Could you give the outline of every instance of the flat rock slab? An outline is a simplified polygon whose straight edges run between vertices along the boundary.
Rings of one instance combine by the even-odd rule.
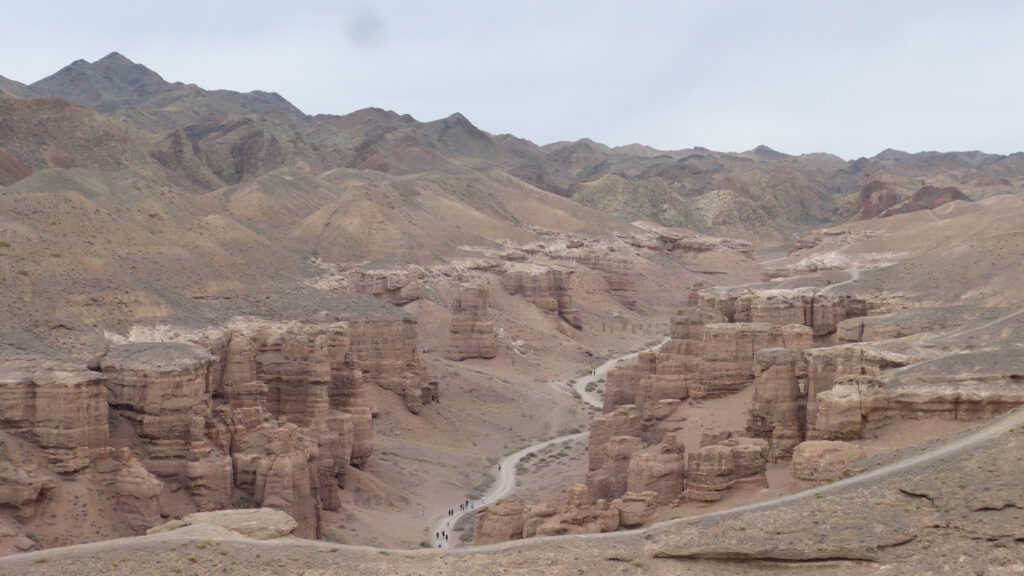
[[[297,527],[297,522],[289,515],[283,511],[267,508],[258,509],[230,510],[194,513],[173,521],[151,528],[146,534],[153,534],[170,531],[189,526],[207,526],[225,529],[249,538],[260,540],[266,540],[283,537],[292,533]]]

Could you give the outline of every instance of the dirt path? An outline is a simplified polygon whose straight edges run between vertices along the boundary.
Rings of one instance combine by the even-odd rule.
[[[479,511],[492,503],[513,493],[516,487],[516,466],[522,458],[529,454],[543,449],[554,444],[566,442],[588,436],[590,431],[586,431],[557,437],[531,445],[503,458],[499,464],[491,470],[497,481],[488,492],[478,500],[466,501],[452,505],[453,514],[440,519],[433,528],[430,540],[432,548],[453,548],[457,546],[457,539],[452,539],[450,531],[464,515]],[[588,375],[577,379],[575,389],[583,401],[592,406],[599,408],[603,408],[603,400],[597,393],[586,390],[587,385],[607,376],[608,370],[622,362],[634,360],[640,352],[633,352],[607,361]],[[665,337],[660,343],[644,351],[655,351],[670,339]],[[564,390],[564,386],[559,381],[548,381],[551,385]],[[445,539],[444,534],[450,536]]]
[[[851,275],[849,279],[842,282],[830,285],[826,287],[821,290],[822,293],[827,292],[835,288],[852,283],[860,279],[862,269],[850,269],[845,271]]]

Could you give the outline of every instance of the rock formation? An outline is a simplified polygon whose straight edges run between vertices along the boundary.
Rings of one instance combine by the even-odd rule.
[[[771,461],[788,457],[794,448],[804,437],[804,399],[799,386],[797,366],[799,355],[785,348],[767,348],[758,351],[755,356],[755,376],[753,397],[747,427],[747,431],[752,437],[771,439]]]
[[[621,304],[625,307],[632,310],[636,305],[636,284],[634,278],[634,264],[628,259],[605,250],[590,249],[577,259],[580,263],[599,272],[605,280],[609,293]]]
[[[632,527],[647,520],[653,511],[655,493],[647,492],[640,494],[629,493],[611,503],[603,498],[594,502],[586,485],[573,483],[567,490],[565,505],[558,507],[548,504],[528,507],[518,500],[503,499],[477,513],[474,544],[495,543],[537,536],[553,536],[571,534],[590,534],[615,531],[619,529],[624,514]]]
[[[831,482],[841,478],[844,472],[850,464],[864,457],[866,453],[863,447],[839,441],[807,441],[798,445],[794,451],[791,471],[794,478],[800,481],[799,487],[804,488],[823,483]]]
[[[632,404],[618,407],[610,412],[596,416],[592,422],[588,443],[589,449],[589,470],[594,471],[600,469],[604,463],[605,457],[604,445],[613,437],[626,436],[639,437],[641,433],[641,417],[639,409]]]
[[[835,295],[810,288],[788,289],[714,288],[700,291],[700,304],[719,310],[730,322],[741,323],[801,324],[811,328],[816,339],[826,338],[835,332],[838,323],[845,319],[867,315],[868,304],[861,299]]]
[[[488,318],[488,286],[484,283],[470,285],[460,284],[457,289],[455,300],[452,306],[452,317],[450,327],[450,339],[445,357],[457,361],[469,358],[494,358],[497,354],[497,335],[494,328],[494,323]]]
[[[372,295],[397,306],[401,306],[419,299],[423,293],[418,271],[414,269],[405,269],[403,270],[359,270],[351,272],[351,277],[347,283],[347,291]]]
[[[560,267],[549,267],[515,264],[509,263],[501,278],[502,284],[510,295],[521,295],[542,310],[556,314],[567,323],[577,329],[582,329],[582,321],[579,311],[572,307],[572,301],[569,291],[569,279],[572,274],[572,270]]]
[[[38,445],[47,457],[54,472],[71,473],[86,468],[92,461],[91,450],[106,445],[108,437],[108,415],[106,379],[103,375],[68,363],[56,363],[19,351],[0,350],[6,353],[0,363],[0,429]]]
[[[631,467],[631,461],[634,455],[639,453],[643,447],[641,439],[635,436],[613,436],[601,444],[595,444],[591,452],[591,464],[595,461],[593,450],[601,450],[604,454],[599,458],[600,466],[588,472],[586,479],[589,493],[595,498],[610,500],[619,497],[629,490],[629,482]],[[640,471],[636,475],[640,483]]]
[[[652,492],[656,493],[656,501],[660,504],[667,504],[681,497],[685,486],[686,465],[685,447],[676,440],[674,436],[668,436],[660,443],[633,453],[629,461],[627,491],[635,493]]]
[[[739,483],[743,483],[766,487],[767,483],[765,472],[769,455],[768,442],[762,439],[744,438],[729,438],[718,443],[702,447],[698,452],[689,454],[689,479],[687,491],[688,499],[696,501],[712,502],[722,499],[724,491]]]
[[[501,499],[477,513],[474,530],[474,543],[479,544],[490,544],[523,538],[523,532],[526,521],[526,515],[527,511],[525,506],[519,499]]]
[[[230,504],[231,488],[231,464],[226,455],[215,450],[206,435],[207,421],[212,415],[212,398],[207,389],[209,371],[216,358],[200,347],[182,343],[167,342],[129,344],[112,347],[99,364],[107,378],[108,402],[116,415],[125,420],[141,443],[141,459],[147,470],[164,479],[187,488],[201,510],[212,510],[226,507]]]

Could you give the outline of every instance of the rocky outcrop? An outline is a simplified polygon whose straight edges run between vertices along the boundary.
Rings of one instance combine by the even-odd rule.
[[[282,537],[292,533],[297,527],[296,521],[284,511],[267,508],[260,509],[230,510],[189,514],[182,518],[151,528],[146,534],[155,534],[189,527],[222,529],[256,540],[268,540]]]
[[[657,507],[657,493],[648,491],[640,493],[628,492],[620,499],[616,499],[611,506],[618,509],[620,526],[624,528],[633,528],[641,526],[650,519]]]
[[[752,383],[754,378],[753,363],[756,352],[763,348],[785,348],[798,351],[811,348],[811,332],[807,327],[794,324],[782,326],[764,323],[723,323],[705,325],[702,338],[703,346],[698,378],[688,388],[691,397],[698,398],[719,397],[734,393]]]
[[[610,412],[596,416],[591,423],[591,429],[588,442],[589,458],[589,470],[594,471],[600,469],[604,463],[605,457],[604,445],[613,437],[625,436],[640,437],[641,433],[641,418],[640,411],[635,405],[627,405],[618,407]]]
[[[45,499],[50,491],[56,487],[57,479],[53,475],[34,467],[27,467],[17,466],[11,462],[0,462],[0,507],[15,509],[16,518],[27,519],[35,515],[37,503]]]
[[[721,500],[725,491],[740,483],[751,484],[763,487],[767,486],[765,472],[769,455],[769,449],[767,441],[761,439],[745,438],[729,438],[718,443],[702,447],[698,452],[689,454],[687,496],[692,501],[712,502]]]
[[[523,538],[523,532],[527,517],[527,510],[523,502],[517,499],[501,499],[476,514],[474,530],[474,544],[493,544]]]
[[[164,485],[157,477],[148,471],[142,463],[129,448],[105,448],[97,458],[93,472],[99,485],[107,487],[114,497],[114,511],[120,515],[133,530],[140,533],[160,523],[160,498]]]
[[[803,482],[800,487],[809,487],[808,484],[813,485],[830,482],[840,479],[850,464],[866,456],[864,448],[856,445],[838,441],[807,441],[798,445],[793,453],[791,472],[794,478]]]
[[[490,516],[485,520],[478,515],[476,526],[477,544],[481,543],[478,536],[483,532],[487,541],[492,543],[512,539],[573,534],[593,534],[618,530],[621,524],[622,499],[617,499],[611,504],[605,499],[592,500],[590,490],[584,484],[573,484],[567,490],[565,506],[556,507],[548,503],[526,508],[522,532],[505,537],[519,525],[519,506],[508,507],[510,514]],[[650,504],[651,493],[646,493],[639,498],[634,498],[644,504],[632,504],[631,510],[633,522],[638,517],[644,522],[653,508]]]
[[[599,460],[601,465],[596,469],[588,472],[586,479],[589,492],[594,498],[611,500],[620,496],[629,490],[629,482],[631,466],[631,461],[634,455],[640,452],[643,447],[641,439],[635,436],[613,436],[602,444],[594,445],[593,450],[600,450],[604,453]],[[591,462],[595,461],[591,451]],[[641,474],[637,472],[638,479]]]
[[[892,384],[883,382],[875,376],[848,376],[837,378],[832,389],[818,394],[817,411],[814,425],[808,430],[808,440],[849,440],[871,437],[876,431],[893,422],[910,419],[935,418],[970,421],[992,418],[1024,403],[1024,395],[1017,381],[1012,378],[1002,382],[996,380],[980,383],[975,375],[963,377],[950,376],[937,383]]]
[[[209,371],[216,358],[200,347],[183,343],[164,342],[128,344],[112,347],[99,364],[107,378],[108,401],[113,411],[129,425],[140,441],[141,459],[146,469],[163,479],[188,488],[200,510],[212,510],[228,507],[231,495],[231,466],[227,455],[215,449],[206,436],[207,424],[212,418],[212,398],[207,389]]]
[[[636,305],[636,283],[634,277],[635,273],[633,262],[626,258],[612,253],[607,250],[590,249],[584,252],[578,259],[580,263],[599,272],[605,280],[609,293],[621,304],[625,307],[632,310]]]
[[[862,299],[830,294],[814,288],[782,289],[717,288],[700,291],[700,304],[719,310],[730,322],[741,323],[800,324],[812,328],[814,337],[820,339],[834,333],[839,322],[848,318],[867,315],[868,303]]]
[[[470,358],[494,358],[497,354],[497,336],[493,322],[488,317],[488,286],[484,283],[469,285],[459,284],[452,308],[452,317],[450,327],[450,337],[445,357],[449,359],[459,361]]]
[[[752,437],[771,439],[771,461],[790,456],[794,447],[804,438],[804,398],[798,382],[798,354],[785,348],[768,348],[757,351],[754,361],[755,378],[752,403],[749,412],[747,431]]]
[[[341,361],[347,362],[351,368],[362,371],[365,382],[402,395],[406,389],[420,389],[424,386],[425,370],[418,353],[417,322],[412,316],[404,315],[400,318],[376,318],[356,319],[348,321],[350,347]]]
[[[412,269],[404,270],[361,270],[353,271],[348,274],[347,291],[372,295],[397,306],[401,306],[419,299],[423,293],[418,270]]]
[[[563,320],[576,329],[582,329],[582,320],[579,311],[572,307],[572,301],[569,291],[569,280],[573,271],[565,268],[515,264],[509,263],[506,267],[501,278],[502,285],[510,295],[520,295],[542,310],[556,314]]]
[[[627,490],[634,493],[653,492],[657,495],[656,502],[660,504],[667,504],[682,496],[685,485],[686,466],[685,446],[675,440],[675,436],[667,436],[661,443],[633,453],[629,460]]]
[[[807,399],[806,416],[808,429],[814,426],[819,410],[817,404],[820,393],[830,390],[837,377],[855,375],[878,376],[882,367],[885,362],[882,355],[873,347],[861,345],[842,345],[833,347],[807,350],[803,355],[807,365],[807,380],[806,393]]]
[[[108,444],[108,409],[106,398],[105,376],[71,364],[48,361],[34,355],[12,350],[3,350],[3,357],[0,361],[0,428],[37,445],[45,454],[53,471],[60,473],[72,473],[88,467],[92,460],[91,450]]]
[[[911,197],[893,206],[887,208],[879,214],[880,218],[922,210],[930,210],[947,203],[955,201],[972,202],[960,189],[953,186],[939,187],[932,185],[925,185],[917,190]]]
[[[261,506],[280,509],[295,519],[298,525],[295,534],[300,537],[315,538],[319,536],[319,512],[320,508],[318,484],[319,473],[316,461],[319,455],[316,440],[301,433],[293,423],[266,431],[260,431],[260,435],[265,434],[266,442],[262,447],[258,442],[248,442],[251,451],[233,454],[238,477],[253,477],[252,495]]]

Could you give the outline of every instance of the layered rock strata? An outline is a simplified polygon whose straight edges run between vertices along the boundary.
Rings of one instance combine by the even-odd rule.
[[[811,328],[816,339],[824,338],[834,334],[839,323],[846,319],[867,315],[869,306],[865,300],[827,293],[814,288],[780,289],[718,288],[700,290],[700,304],[718,310],[731,322],[762,322],[779,325],[788,324],[801,324]]]
[[[748,417],[747,432],[754,437],[771,439],[771,461],[789,457],[794,447],[804,439],[805,401],[798,380],[798,365],[802,360],[796,352],[782,348],[767,348],[758,351],[755,356],[755,375],[753,397]]]
[[[751,484],[762,487],[768,487],[765,473],[769,456],[769,448],[766,440],[750,438],[730,438],[719,443],[703,446],[698,452],[689,454],[689,479],[687,491],[688,498],[693,501],[712,502],[720,500],[724,492],[739,483]]]
[[[502,284],[509,295],[521,295],[540,309],[554,314],[576,329],[582,329],[582,319],[579,311],[572,307],[572,299],[569,293],[569,282],[573,270],[562,268],[508,264],[501,277]]]
[[[38,445],[46,456],[53,471],[59,473],[72,473],[88,467],[92,460],[92,450],[106,445],[109,437],[106,379],[104,375],[71,364],[49,362],[33,355],[16,351],[0,350],[6,353],[0,365],[0,429]]]
[[[490,359],[496,357],[498,348],[494,322],[488,318],[488,288],[485,283],[477,284],[460,284],[457,289],[455,300],[452,306],[452,315],[449,342],[445,357],[449,359],[459,361],[470,358],[479,358]]]
[[[477,513],[474,534],[474,544],[490,544],[537,536],[553,536],[571,534],[592,534],[615,531],[622,527],[637,527],[648,521],[656,508],[657,493],[652,491],[636,493],[628,492],[613,500],[599,498],[595,501],[586,485],[574,484],[567,489],[566,504],[558,507],[548,504],[529,507],[514,499],[503,499]]]

